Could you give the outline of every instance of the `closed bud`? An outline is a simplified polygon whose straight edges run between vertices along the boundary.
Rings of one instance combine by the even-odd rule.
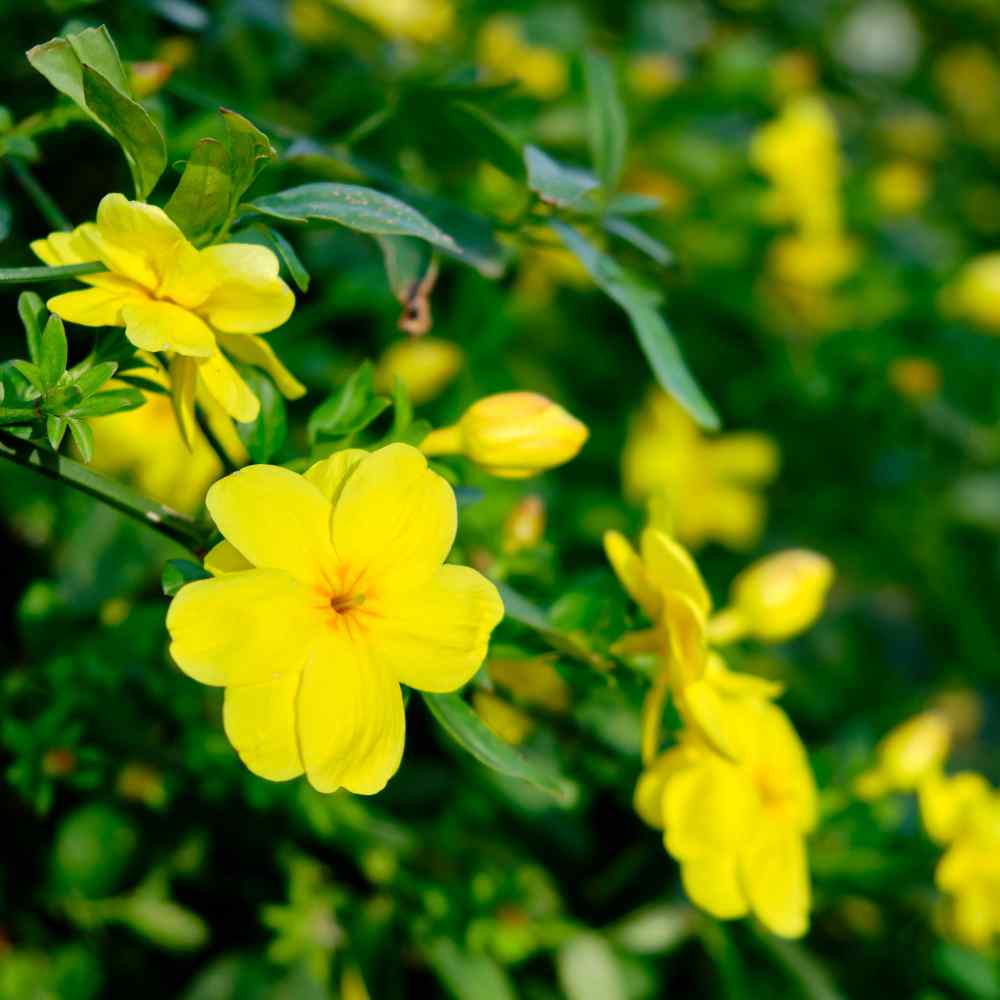
[[[456,343],[437,338],[422,337],[397,341],[385,351],[378,363],[375,374],[375,385],[381,391],[392,392],[396,375],[403,381],[412,402],[418,405],[437,396],[461,369],[464,362],[464,353]]]
[[[514,507],[504,521],[503,530],[503,549],[505,553],[512,554],[537,547],[541,540],[545,529],[546,515],[544,501],[536,494],[530,494],[523,497]]]
[[[432,432],[420,446],[426,455],[462,454],[494,475],[503,478],[525,478],[568,462],[578,453],[589,435],[588,428],[564,409],[542,395],[529,392],[510,392],[485,397],[472,405],[455,425]]]
[[[769,642],[780,642],[799,634],[812,624],[822,611],[826,595],[833,579],[833,566],[827,558],[811,551],[795,549],[781,552],[758,561],[737,577],[731,589],[731,604],[711,620],[708,633],[711,642],[722,643],[746,636]]]
[[[855,792],[863,798],[873,799],[889,792],[911,790],[936,773],[943,765],[951,748],[952,734],[947,717],[935,710],[927,710],[905,721],[892,730],[879,744],[876,750],[876,766],[860,776],[855,783]]]

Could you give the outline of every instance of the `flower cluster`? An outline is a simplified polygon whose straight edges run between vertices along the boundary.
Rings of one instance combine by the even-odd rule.
[[[620,654],[654,653],[659,671],[644,705],[642,747],[645,769],[636,787],[635,808],[650,825],[663,830],[666,850],[679,861],[685,890],[694,902],[719,918],[736,918],[752,912],[775,934],[796,938],[807,931],[810,895],[805,838],[816,823],[816,788],[804,749],[788,718],[774,702],[782,687],[768,680],[730,670],[716,647],[746,636],[765,642],[779,642],[806,629],[819,615],[834,572],[824,556],[802,550],[784,551],[754,564],[733,583],[730,605],[713,613],[712,600],[693,558],[676,540],[654,526],[644,530],[638,553],[620,533],[609,532],[604,539],[608,557],[621,583],[649,619],[651,628],[625,635],[616,648]],[[667,694],[671,694],[683,724],[675,745],[661,753],[661,720]]]

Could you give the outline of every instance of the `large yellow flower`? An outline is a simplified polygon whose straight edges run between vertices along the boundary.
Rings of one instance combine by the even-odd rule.
[[[672,532],[681,543],[693,548],[713,539],[738,550],[751,547],[760,535],[765,519],[765,504],[758,490],[776,477],[780,455],[774,442],[764,434],[750,432],[727,434],[707,439],[684,411],[664,392],[654,389],[632,423],[623,454],[623,478],[626,495],[638,501],[661,496],[667,499],[673,523]]]
[[[801,741],[781,709],[765,700],[745,699],[733,717],[736,758],[722,756],[690,731],[680,745],[664,753],[640,778],[635,797],[636,810],[651,825],[664,829],[665,848],[680,862],[683,887],[694,902],[719,918],[736,918],[752,912],[773,932],[784,937],[799,937],[807,931],[810,902],[808,863],[804,839],[816,824],[816,788]]]
[[[453,691],[469,680],[484,659],[490,634],[504,612],[495,586],[471,568],[443,564],[455,537],[457,513],[453,491],[414,447],[396,443],[372,453],[354,449],[337,453],[311,467],[304,476],[276,466],[252,465],[214,484],[205,503],[225,539],[205,560],[217,578],[188,584],[173,600],[167,618],[173,658],[186,673],[203,683],[225,687],[224,724],[227,736],[251,771],[270,780],[286,780],[304,773],[319,791],[331,792],[341,787],[366,795],[379,791],[398,768],[404,744],[404,715],[400,684],[434,692]]]
[[[163,210],[151,205],[127,200],[122,194],[110,194],[101,199],[95,223],[85,223],[69,233],[57,232],[32,243],[32,249],[45,263],[54,266],[100,261],[109,270],[79,279],[91,287],[58,295],[47,301],[48,309],[65,320],[87,326],[121,326],[130,342],[141,350],[170,352],[190,364],[190,372],[233,419],[245,422],[256,418],[260,403],[223,353],[223,349],[240,360],[269,369],[283,393],[293,397],[305,391],[280,364],[268,344],[256,335],[280,327],[291,315],[295,302],[293,293],[278,275],[280,265],[274,253],[265,247],[232,243],[196,249]],[[193,409],[194,388],[188,395]]]

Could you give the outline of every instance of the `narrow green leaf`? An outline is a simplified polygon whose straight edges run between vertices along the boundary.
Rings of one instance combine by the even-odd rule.
[[[436,720],[455,742],[486,766],[508,776],[529,782],[564,802],[570,795],[564,780],[532,762],[518,750],[498,738],[479,718],[458,693],[440,694],[421,692],[423,698]]]
[[[582,169],[560,163],[536,147],[530,145],[525,147],[524,156],[529,186],[546,203],[560,207],[588,211],[594,206],[590,195],[600,186],[598,180],[590,173]]]
[[[67,422],[74,442],[80,453],[84,463],[89,464],[93,456],[94,444],[93,433],[89,425],[83,420],[75,418],[69,418]]]
[[[46,421],[46,431],[48,440],[50,445],[54,451],[58,451],[67,428],[67,421],[61,417],[53,416],[49,416]]]
[[[396,198],[362,186],[329,182],[316,182],[265,196],[249,203],[243,207],[265,215],[293,222],[319,221],[336,223],[361,232],[376,234],[416,236],[431,243],[452,249],[456,247],[454,240],[415,209]]]
[[[307,292],[310,284],[310,276],[293,246],[282,233],[266,225],[260,224],[252,228],[264,234],[267,243],[275,250],[287,269],[289,274],[296,285],[302,292]]]
[[[522,147],[509,133],[505,127],[479,106],[463,101],[453,101],[447,107],[447,113],[464,135],[491,164],[515,180],[522,181],[527,177]]]
[[[609,214],[603,218],[601,224],[605,230],[624,240],[662,266],[666,267],[673,263],[674,259],[673,253],[662,243],[628,220],[616,217]]]
[[[719,418],[688,370],[674,338],[659,310],[659,296],[636,282],[617,262],[592,246],[576,229],[558,220],[553,220],[548,224],[560,237],[562,241],[580,260],[597,285],[626,311],[642,348],[661,386],[677,400],[701,426],[714,431],[720,426]]]
[[[122,388],[95,393],[77,405],[72,411],[73,416],[97,417],[138,408],[145,404],[145,398],[141,391],[135,388]]]
[[[376,395],[373,388],[373,378],[374,370],[371,362],[365,362],[350,377],[341,388],[332,393],[311,415],[308,422],[309,439],[313,442],[340,437],[357,432],[368,425],[391,404],[387,397]]]
[[[185,559],[172,559],[167,561],[162,572],[161,583],[164,595],[173,596],[187,583],[197,580],[211,578],[211,574],[199,564]]]
[[[264,167],[277,158],[277,154],[268,137],[247,119],[235,112],[225,108],[219,108],[225,123],[231,161],[231,193],[230,214],[234,213],[242,197]]]
[[[118,365],[114,362],[109,361],[95,364],[81,372],[76,378],[75,384],[84,398],[88,397],[101,388],[116,372]]]
[[[560,985],[567,1000],[627,1000],[629,995],[621,962],[614,950],[605,938],[595,932],[583,932],[563,944],[556,953],[556,963]]]
[[[45,393],[47,386],[44,378],[39,367],[33,363],[19,359],[15,359],[11,363],[14,368],[28,381],[32,388],[41,395]]]
[[[592,157],[597,174],[605,191],[610,194],[617,187],[624,163],[627,135],[625,111],[617,88],[612,65],[606,56],[598,52],[588,51],[584,56],[584,72],[587,95],[589,137]]]
[[[86,275],[101,273],[107,270],[106,266],[99,262],[88,262],[84,263],[55,267],[39,266],[16,268],[0,268],[0,284],[28,284],[60,280]]]
[[[167,164],[166,145],[162,134],[146,110],[129,96],[119,91],[91,66],[84,64],[82,68],[84,94],[86,105],[106,127],[122,148],[130,168],[138,200],[143,201],[152,190]]]
[[[50,315],[42,332],[38,365],[46,389],[54,387],[66,370],[68,354],[68,344],[62,320],[57,315]]]
[[[428,962],[437,977],[455,1000],[516,1000],[516,994],[507,974],[501,965],[488,954],[463,951],[452,939],[440,938],[430,944],[425,950]]]
[[[241,366],[240,373],[260,402],[260,410],[255,421],[237,424],[238,432],[254,463],[268,463],[284,444],[287,434],[287,417],[284,399],[270,378],[256,368]]]
[[[25,330],[28,350],[30,360],[37,364],[39,359],[41,346],[41,337],[46,310],[41,297],[34,292],[22,292],[18,299],[18,312]]]
[[[145,377],[119,373],[117,380],[139,389],[146,393],[153,393],[165,395],[169,395],[170,390],[166,387]]]
[[[224,226],[230,215],[232,198],[231,161],[229,150],[218,140],[204,137],[194,146],[177,187],[164,207],[165,211],[192,242],[198,245],[210,242],[215,233]]]

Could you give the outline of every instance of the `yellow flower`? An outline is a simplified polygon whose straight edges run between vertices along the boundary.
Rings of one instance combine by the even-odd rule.
[[[913,212],[925,203],[930,192],[930,181],[926,167],[913,161],[897,160],[886,164],[878,169],[872,178],[872,188],[875,199],[885,212],[892,215],[905,215]]]
[[[989,333],[1000,335],[1000,252],[992,252],[975,258],[967,263],[946,293],[945,303],[951,310]]]
[[[1000,934],[1000,794],[994,791],[973,807],[962,830],[942,857],[936,871],[936,881],[940,889],[949,895],[948,924],[955,937],[968,947],[987,950]]]
[[[807,931],[810,902],[808,863],[804,839],[816,824],[816,788],[806,755],[796,732],[781,709],[767,701],[750,698],[743,701],[733,715],[743,736],[738,759],[724,757],[690,733],[679,746],[664,753],[642,776],[636,789],[635,806],[642,818],[664,830],[665,849],[680,862],[682,882],[691,900],[718,918],[731,919],[752,913],[773,933],[786,937],[799,937]]]
[[[528,494],[520,499],[505,519],[503,526],[503,550],[507,555],[536,548],[540,543],[544,534],[546,519],[545,501],[537,494]]]
[[[456,425],[431,432],[420,445],[426,455],[462,454],[493,475],[503,478],[525,478],[568,462],[579,452],[589,435],[588,428],[564,409],[540,394],[529,392],[509,392],[484,397],[470,407]]]
[[[626,80],[631,90],[640,97],[651,100],[664,97],[673,91],[683,79],[684,74],[683,67],[677,58],[668,53],[649,52],[635,55],[629,58],[626,68]]]
[[[917,788],[920,783],[940,769],[946,759],[951,746],[951,729],[947,717],[935,710],[927,710],[905,721],[893,729],[880,743],[876,749],[876,765],[858,777],[855,783],[855,791],[861,798],[874,799],[893,791],[908,791]]]
[[[905,357],[894,360],[890,365],[888,372],[889,382],[898,393],[912,400],[919,401],[932,398],[939,392],[942,380],[941,370],[937,365],[927,359],[916,357]]]
[[[836,285],[851,273],[858,261],[858,248],[854,241],[837,233],[815,235],[787,234],[775,240],[769,251],[769,266],[776,279],[781,282],[811,290],[823,290]]]
[[[623,454],[623,480],[626,493],[633,501],[643,501],[664,494],[671,510],[673,535],[682,543],[693,549],[713,539],[737,549],[750,548],[760,535],[765,519],[765,503],[757,491],[776,477],[780,455],[773,441],[763,434],[748,432],[705,437],[686,413],[667,395],[659,389],[652,391],[631,426]]]
[[[973,813],[985,804],[992,793],[989,783],[982,775],[975,772],[961,772],[951,775],[945,775],[939,771],[935,771],[921,781],[918,790],[918,797],[922,822],[929,836],[938,843],[945,844],[955,839],[966,827]]]
[[[94,419],[90,422],[96,444],[92,467],[97,471],[129,479],[145,495],[185,513],[195,513],[200,507],[207,489],[224,471],[220,461],[200,430],[196,430],[188,447],[182,438],[169,396],[149,391],[144,405],[136,409]],[[166,385],[166,380],[158,368],[137,369],[135,374]],[[245,449],[239,457],[246,461]]]
[[[522,743],[534,727],[534,722],[529,716],[502,698],[486,691],[476,691],[473,696],[473,707],[484,724],[498,737],[509,744],[516,745]]]
[[[570,703],[570,691],[569,686],[553,665],[555,654],[543,654],[534,657],[521,659],[503,658],[491,658],[489,662],[489,675],[495,683],[505,688],[520,701],[530,705],[535,705],[554,713],[566,712]]]
[[[833,565],[825,556],[804,549],[793,549],[777,553],[754,563],[737,577],[731,586],[731,604],[708,623],[709,640],[717,643],[730,642],[748,635],[765,642],[782,642],[800,633],[812,625],[822,612],[827,593],[833,581]]]
[[[552,100],[565,92],[568,82],[568,73],[564,56],[552,49],[525,41],[518,19],[505,14],[489,17],[481,28],[477,41],[478,60],[495,75],[516,79],[529,94],[541,100]]]
[[[171,379],[176,394],[179,382],[191,385],[185,395],[193,415],[182,428],[187,437],[193,420],[194,380],[236,421],[252,421],[259,413],[259,402],[222,351],[244,362],[266,368],[284,393],[293,398],[306,391],[281,365],[268,343],[256,335],[281,326],[291,315],[295,302],[293,293],[278,275],[279,263],[272,250],[256,245],[224,244],[197,250],[162,209],[110,193],[100,201],[96,223],[85,223],[69,233],[56,232],[30,246],[45,263],[53,266],[99,261],[109,270],[79,279],[91,288],[57,295],[47,302],[48,309],[67,321],[87,326],[121,326],[130,342],[142,350],[171,352],[180,366]]]
[[[375,384],[380,391],[388,392],[392,390],[396,375],[402,380],[413,403],[419,405],[437,396],[460,371],[464,363],[464,351],[453,342],[431,337],[417,337],[395,341],[383,354],[378,363],[375,373]]]
[[[438,41],[448,35],[453,27],[454,15],[452,4],[447,0],[333,0],[334,5],[343,8],[355,16],[372,24],[388,37],[406,39],[420,43],[430,43]]]
[[[453,691],[469,680],[484,659],[490,634],[504,612],[495,586],[471,568],[444,563],[456,532],[456,502],[449,484],[429,470],[419,450],[398,442],[371,453],[355,449],[339,452],[311,467],[304,477],[275,466],[250,466],[216,483],[207,494],[207,508],[225,538],[205,559],[216,578],[189,584],[172,600],[167,619],[173,657],[182,670],[202,683],[226,687],[223,719],[226,734],[247,766],[263,778],[283,781],[305,773],[314,788],[327,793],[342,787],[365,795],[379,791],[398,768],[403,748],[405,723],[400,683],[425,691]]]

